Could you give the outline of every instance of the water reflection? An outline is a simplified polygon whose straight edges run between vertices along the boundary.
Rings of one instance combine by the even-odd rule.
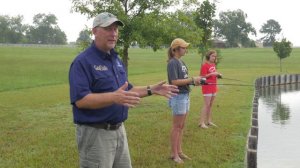
[[[286,103],[282,101],[282,93],[284,97],[285,96],[289,94],[287,93],[292,93],[299,90],[300,92],[300,86],[299,82],[294,84],[275,86],[266,87],[260,90],[260,100],[266,105],[268,109],[272,111],[272,117],[273,123],[278,124],[287,124],[290,117],[290,111],[289,104],[287,101]],[[293,98],[292,94],[289,99],[293,99]]]
[[[289,104],[285,104],[281,102],[281,95],[280,97],[280,101],[278,102],[276,102],[276,106],[274,110],[273,109],[272,119],[275,124],[283,124],[281,125],[287,124],[290,117],[290,109],[288,105]]]
[[[300,101],[300,89],[299,84],[284,85],[273,87],[268,87],[261,89],[260,94],[258,112],[258,120],[259,132],[258,139],[257,160],[257,164],[258,168],[300,168],[300,159],[299,161],[300,153],[299,149],[300,147]]]

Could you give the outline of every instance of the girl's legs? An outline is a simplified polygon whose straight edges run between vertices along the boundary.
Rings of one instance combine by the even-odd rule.
[[[201,112],[199,126],[202,128],[208,128],[206,124],[207,123],[212,121],[210,121],[211,119],[211,109],[212,103],[214,99],[214,96],[205,96],[203,97],[204,101],[203,107]]]
[[[184,124],[185,118],[186,118],[186,114],[184,115],[174,115],[173,118],[173,123],[171,133],[171,156],[173,160],[179,163],[183,162],[180,158],[178,154],[178,153],[182,151],[181,146],[182,136],[182,132]]]
[[[200,116],[199,127],[204,128],[208,128],[205,123],[206,123],[206,117],[207,119],[206,115],[207,107],[204,105],[202,108],[201,115]]]
[[[171,99],[171,104],[173,116],[173,120],[171,134],[171,156],[174,161],[178,163],[183,163],[182,158],[180,158],[180,153],[182,153],[182,149],[181,146],[182,142],[183,130],[186,118],[188,114],[189,108],[189,99],[188,94],[180,94],[175,97]]]
[[[178,149],[177,149],[179,157],[182,159],[192,160],[191,159],[191,158],[184,154],[182,149],[181,147],[183,135],[183,132],[185,124],[186,116],[187,118],[188,113],[186,113],[185,116],[181,130],[180,134],[179,139]]]
[[[179,140],[177,148],[178,153],[182,153],[182,149],[181,146],[182,142],[183,130],[184,127],[187,114],[187,112],[184,116],[181,127],[179,135]]]
[[[211,96],[211,97],[208,110],[207,115],[207,124],[209,125],[216,126],[212,121],[212,106],[215,99],[215,96]]]

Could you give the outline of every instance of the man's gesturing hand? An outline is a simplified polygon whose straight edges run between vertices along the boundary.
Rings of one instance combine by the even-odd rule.
[[[119,89],[114,92],[115,94],[114,103],[117,104],[123,105],[132,108],[130,107],[135,107],[136,105],[140,103],[140,98],[138,93],[129,91],[126,91],[126,89],[128,86],[128,82],[125,82],[125,84],[119,88]]]
[[[151,86],[151,89],[154,94],[163,96],[167,98],[171,98],[173,96],[177,95],[177,94],[179,91],[177,86],[173,85],[164,84],[167,82],[163,81],[159,83]]]

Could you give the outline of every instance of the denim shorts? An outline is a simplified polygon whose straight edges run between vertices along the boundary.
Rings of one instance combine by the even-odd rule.
[[[183,93],[185,94],[179,94],[175,96],[174,96],[170,99],[169,100],[169,106],[172,110],[173,115],[184,115],[189,111],[190,107],[190,103],[189,94],[187,93]]]

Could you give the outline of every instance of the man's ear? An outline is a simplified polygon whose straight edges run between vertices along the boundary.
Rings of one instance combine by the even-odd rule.
[[[93,35],[95,35],[97,31],[97,27],[95,27],[91,29],[93,30],[92,31]]]

